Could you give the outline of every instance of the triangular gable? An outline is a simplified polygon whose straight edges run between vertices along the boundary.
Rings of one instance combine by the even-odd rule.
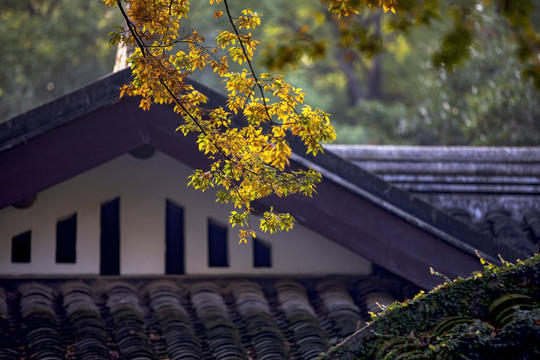
[[[263,199],[259,204],[266,206],[273,204],[280,210],[291,212],[302,224],[386,269],[401,276],[422,287],[431,287],[440,281],[428,273],[431,267],[450,277],[465,275],[478,268],[480,263],[474,254],[475,248],[489,252],[489,239],[474,229],[371,174],[329,152],[315,157],[305,156],[301,145],[293,141],[293,166],[311,166],[321,171],[325,180],[317,188],[318,195],[313,198],[294,196],[282,199]],[[204,168],[208,161],[197,150],[192,136],[185,137],[173,130],[179,125],[179,118],[167,106],[154,106],[147,112],[140,110],[136,99],[118,99],[118,88],[129,80],[129,69],[106,77],[86,87],[0,125],[0,189],[0,208],[19,202],[39,192],[107,161],[145,145],[149,145],[195,168]],[[224,97],[198,84],[193,84],[198,90],[208,95],[212,106],[226,103]]]

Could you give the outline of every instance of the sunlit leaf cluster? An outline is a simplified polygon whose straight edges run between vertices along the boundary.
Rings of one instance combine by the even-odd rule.
[[[280,197],[298,193],[312,197],[317,183],[321,181],[321,174],[311,169],[294,169],[290,167],[291,148],[287,137],[296,136],[302,140],[307,152],[315,155],[323,150],[320,142],[332,142],[335,138],[335,132],[329,121],[329,115],[319,109],[304,105],[305,93],[288,84],[283,76],[266,73],[256,73],[252,64],[253,55],[258,43],[250,32],[261,24],[260,14],[250,9],[244,9],[237,18],[231,14],[227,1],[209,1],[217,8],[213,18],[228,20],[228,30],[220,30],[212,47],[195,29],[186,33],[180,22],[190,13],[189,1],[149,0],[114,1],[104,0],[108,6],[118,6],[126,20],[127,27],[117,27],[110,35],[112,45],[123,43],[134,46],[136,50],[128,60],[133,73],[133,82],[123,87],[120,95],[140,96],[140,107],[147,111],[152,104],[171,104],[181,120],[178,130],[185,134],[196,133],[198,149],[213,161],[209,169],[197,169],[189,178],[189,185],[203,191],[216,187],[217,202],[232,204],[236,210],[231,213],[229,220],[232,225],[246,226],[247,230],[240,230],[240,243],[256,235],[251,226],[250,217],[254,212],[252,202],[271,195]],[[228,99],[225,106],[210,109],[206,105],[208,98],[183,80],[191,73],[209,67],[223,79]],[[292,229],[294,219],[289,213],[276,213],[272,208],[260,215],[260,229],[272,232]],[[229,64],[235,63],[244,67],[241,71],[231,71]]]

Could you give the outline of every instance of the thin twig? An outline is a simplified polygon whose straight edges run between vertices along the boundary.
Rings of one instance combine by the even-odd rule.
[[[135,39],[144,57],[146,54],[146,49],[143,41],[140,39],[138,34],[135,29],[133,24],[130,20],[123,7],[121,3],[121,0],[117,0],[117,3],[122,14],[134,39]]]

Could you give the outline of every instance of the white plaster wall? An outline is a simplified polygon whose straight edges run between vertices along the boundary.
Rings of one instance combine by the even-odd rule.
[[[121,228],[120,251],[121,263],[120,272],[124,275],[157,275],[165,273],[165,201],[169,199],[184,207],[185,235],[185,269],[187,274],[288,274],[311,275],[334,274],[367,274],[371,267],[368,261],[299,224],[291,231],[284,233],[258,235],[272,245],[272,268],[253,268],[252,244],[238,244],[236,230],[228,230],[229,267],[209,268],[207,252],[207,222],[209,217],[226,226],[230,208],[215,203],[214,193],[210,190],[204,193],[188,188],[186,179],[191,172],[189,167],[157,151],[152,158],[144,160],[136,159],[127,154],[39,193],[35,202],[30,208],[24,209],[7,208],[0,210],[0,274],[18,275],[99,274],[100,260],[100,204],[120,196],[120,216]],[[58,220],[77,211],[77,260],[75,264],[55,264],[56,224]],[[11,238],[28,230],[32,230],[32,245],[31,264],[11,264]]]

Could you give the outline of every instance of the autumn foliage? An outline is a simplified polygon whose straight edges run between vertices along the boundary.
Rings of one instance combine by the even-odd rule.
[[[126,21],[127,29],[118,25],[111,35],[111,45],[122,43],[135,46],[136,50],[128,60],[134,76],[132,82],[121,89],[121,96],[141,96],[140,107],[146,110],[153,104],[172,104],[179,117],[179,130],[184,134],[196,133],[199,150],[213,160],[210,169],[197,170],[189,177],[189,186],[202,190],[217,187],[217,202],[233,204],[236,210],[230,214],[230,224],[245,226],[240,232],[240,243],[255,234],[250,222],[250,215],[255,213],[251,202],[270,195],[285,196],[297,193],[312,197],[315,184],[321,180],[321,175],[313,170],[292,170],[288,167],[292,151],[286,137],[290,135],[300,137],[308,152],[315,155],[323,150],[320,142],[332,142],[336,137],[327,114],[319,109],[304,105],[304,92],[287,83],[283,76],[256,72],[252,64],[253,54],[258,44],[250,32],[261,24],[260,15],[248,8],[234,17],[226,0],[210,0],[210,4],[217,7],[213,17],[227,16],[230,29],[220,31],[216,38],[216,46],[209,46],[204,39],[195,29],[186,34],[181,31],[181,22],[189,15],[190,7],[189,1],[149,0],[115,1],[103,0],[109,6],[118,6]],[[207,97],[185,82],[185,78],[193,72],[208,67],[223,79],[228,96],[227,106],[210,109],[206,107]],[[295,219],[288,213],[275,213],[271,208],[261,215],[260,228],[264,231],[290,230]],[[241,71],[231,71],[229,63],[236,63],[244,67]],[[233,125],[233,118],[240,115],[243,120],[241,126]]]
[[[121,94],[141,97],[140,106],[146,110],[153,104],[171,104],[179,117],[178,132],[198,134],[198,148],[213,161],[209,169],[195,171],[188,181],[192,187],[203,190],[217,187],[217,201],[234,204],[235,208],[230,217],[230,224],[246,226],[247,230],[240,230],[241,242],[254,235],[249,216],[254,213],[253,201],[270,195],[285,196],[296,193],[311,196],[322,176],[312,169],[293,171],[289,166],[291,151],[288,139],[291,135],[300,138],[309,153],[314,155],[323,150],[320,142],[332,142],[336,135],[325,111],[304,105],[305,93],[289,84],[282,75],[256,72],[253,65],[254,52],[259,44],[252,33],[261,23],[261,14],[248,8],[232,14],[228,0],[205,0],[216,9],[210,12],[214,18],[226,20],[228,30],[220,30],[216,38],[208,41],[195,29],[186,32],[184,23],[190,12],[190,2],[185,0],[103,0],[107,6],[119,7],[128,27],[116,26],[110,41],[111,45],[124,44],[135,47],[135,52],[128,60],[134,76],[133,81],[122,89]],[[379,32],[357,27],[353,17],[366,9],[381,10],[390,14],[385,24],[387,30],[405,34],[409,29],[431,23],[445,17],[450,24],[431,60],[433,66],[451,71],[470,57],[478,36],[477,29],[482,20],[471,9],[494,8],[517,40],[516,56],[524,65],[523,78],[531,79],[540,90],[540,41],[530,14],[534,6],[532,1],[481,0],[458,2],[435,0],[319,0],[328,6],[329,18],[340,26],[336,41],[346,50],[344,60],[349,61],[356,55],[355,51],[372,56],[384,49],[384,42]],[[287,46],[287,51],[277,51],[267,66],[280,70],[305,55],[314,59],[324,56],[326,44],[312,39],[308,25],[300,27]],[[222,78],[228,98],[226,106],[209,108],[207,98],[184,81],[192,72],[210,69]],[[288,214],[275,212],[271,209],[261,214],[260,227],[264,231],[289,230],[295,220]]]

